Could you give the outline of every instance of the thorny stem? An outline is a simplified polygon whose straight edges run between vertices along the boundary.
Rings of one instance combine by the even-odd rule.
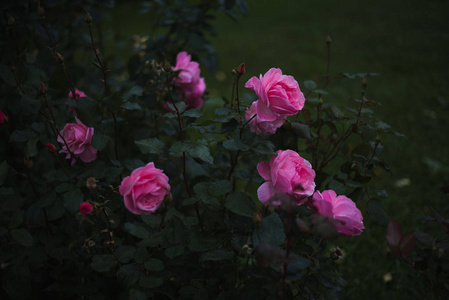
[[[239,116],[239,122],[240,126],[239,131],[239,139],[243,138],[242,137],[243,127],[257,115],[255,115],[247,122],[243,125],[242,124],[242,119],[240,109],[240,103],[238,85],[239,87],[239,80],[240,76],[236,75],[235,77],[232,94],[234,99],[234,90],[235,90],[237,105],[238,112]],[[236,156],[233,162],[232,161],[232,151],[230,154],[230,158],[232,165],[229,173],[227,178],[229,181],[231,177],[237,164],[240,153],[239,149],[236,154]],[[232,99],[232,103],[234,100]]]
[[[320,134],[322,126],[321,117],[321,110],[322,106],[321,102],[319,102],[317,108],[317,120],[319,125],[317,133],[316,144],[315,142],[314,160],[314,165],[317,166],[318,166],[318,149],[320,138]],[[321,97],[320,100],[318,101],[321,101]]]
[[[105,208],[103,207],[101,210],[105,217],[107,221],[108,225],[108,230],[107,228],[109,239],[109,245],[115,244],[114,243],[113,236],[113,232],[111,226],[111,220]]]
[[[176,111],[179,126],[181,143],[184,143],[183,127],[181,117],[181,115],[173,99],[171,94],[170,83],[170,76],[167,76],[167,80],[166,81],[169,99]],[[192,195],[189,188],[186,173],[186,155],[184,150],[183,153],[183,164],[182,169],[183,179],[186,191],[190,199]],[[200,230],[202,231],[203,225],[200,215],[198,205],[199,204],[195,203],[195,210],[198,220],[200,226]]]

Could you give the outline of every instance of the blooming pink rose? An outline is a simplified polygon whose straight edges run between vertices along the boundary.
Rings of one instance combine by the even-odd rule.
[[[282,75],[282,71],[277,68],[272,68],[264,75],[260,74],[259,78],[254,76],[246,82],[245,87],[254,90],[262,103],[257,106],[257,113],[260,120],[265,121],[273,121],[280,117],[285,117],[297,114],[304,106],[305,98],[299,87],[298,83],[292,76],[286,75]]]
[[[360,211],[352,200],[343,195],[337,196],[334,190],[326,190],[321,193],[317,190],[314,194],[311,206],[315,208],[318,214],[322,215],[330,219],[337,220],[333,223],[340,234],[351,236],[360,234],[364,228],[363,221],[363,217]]]
[[[257,106],[261,104],[264,105],[260,100],[257,100],[252,103],[251,107],[246,109],[245,117],[248,122],[253,117],[249,124],[252,132],[259,134],[263,134],[270,135],[275,133],[277,129],[283,125],[285,121],[285,117],[279,117],[272,121],[265,121],[260,118],[257,114]],[[254,114],[256,116],[253,118]]]
[[[91,204],[87,202],[83,202],[82,204],[81,202],[79,209],[80,213],[84,215],[88,215],[92,212],[93,208]]]
[[[72,152],[75,157],[72,157],[72,165],[76,162],[76,158],[80,159],[84,162],[90,162],[96,159],[97,155],[97,150],[91,144],[92,137],[94,133],[94,128],[88,127],[82,123],[79,119],[75,117],[77,123],[69,123],[65,125],[64,129],[59,132],[64,138],[64,140],[59,135],[57,141],[63,145],[59,153],[66,153],[66,159],[71,159],[71,152]],[[64,142],[65,139],[70,151],[68,149]]]
[[[315,187],[315,172],[312,168],[311,164],[297,153],[291,150],[280,150],[271,158],[270,162],[260,162],[257,166],[258,173],[267,181],[259,187],[257,192],[259,200],[264,204],[280,205],[280,201],[272,201],[276,195],[287,195],[296,202],[297,206],[306,202],[308,197],[313,194]]]
[[[187,54],[184,50],[177,55],[176,66],[171,68],[175,71],[179,71],[178,76],[175,81],[176,86],[180,87],[181,92],[184,96],[186,105],[191,108],[199,108],[203,103],[203,96],[206,86],[204,78],[200,77],[200,71],[198,62],[191,61],[191,56]]]
[[[4,112],[0,110],[0,124],[3,124],[7,122],[8,120],[8,118]]]
[[[131,175],[123,179],[119,189],[120,194],[124,197],[124,203],[127,209],[134,214],[150,214],[155,212],[163,202],[166,197],[170,195],[170,191],[169,178],[164,174],[162,170],[155,167],[153,162],[149,162],[146,166],[135,169],[131,174]]]

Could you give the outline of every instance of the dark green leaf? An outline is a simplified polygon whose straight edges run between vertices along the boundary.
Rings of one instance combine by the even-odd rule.
[[[224,195],[232,191],[232,184],[227,180],[217,180],[219,181],[209,182],[205,182],[197,183],[193,188],[196,194],[205,194],[213,196],[219,196]]]
[[[115,255],[119,260],[122,263],[128,263],[134,256],[135,251],[136,253],[136,248],[132,246],[126,245],[121,245],[123,246],[119,246],[115,251]]]
[[[26,142],[32,138],[36,137],[37,135],[34,131],[30,130],[16,130],[11,134],[10,141],[15,142]]]
[[[6,178],[7,178],[9,167],[6,161],[2,161],[4,162],[0,163],[0,186],[3,186],[4,183]]]
[[[310,139],[311,137],[311,133],[310,128],[308,125],[299,123],[297,122],[292,122],[291,125],[293,130],[298,137],[305,139]]]
[[[313,90],[314,93],[323,95],[327,95],[328,93],[327,91],[320,89],[317,89]]]
[[[141,239],[145,239],[145,238],[149,237],[149,232],[142,226],[131,224],[133,223],[126,222],[124,226],[124,230],[134,236]]]
[[[130,289],[129,294],[129,300],[147,300],[147,295],[146,297],[145,291],[134,289]],[[139,284],[140,286],[140,281]],[[142,278],[141,279],[142,281]]]
[[[112,255],[95,255],[94,257],[93,255],[91,266],[95,271],[100,272],[106,272],[110,270],[116,266],[117,262],[116,258]]]
[[[64,72],[61,68],[56,68],[52,75],[51,76],[48,84],[49,88],[49,89],[53,89],[57,91],[58,96],[65,97],[69,94],[69,89]]]
[[[308,81],[304,81],[304,85],[307,89],[312,90],[314,90],[317,86],[315,82],[311,80],[306,80]]]
[[[245,144],[241,141],[240,140],[230,139],[231,140],[227,140],[223,141],[223,147],[231,151],[237,151],[239,150],[243,151],[247,151],[249,148],[249,146]]]
[[[142,214],[141,217],[142,221],[144,222],[152,228],[158,228],[161,222],[161,215],[153,214],[148,215],[144,214]]]
[[[336,180],[331,179],[327,185],[328,189],[334,190],[335,191],[337,195],[344,195],[346,192],[346,188],[344,184]]]
[[[285,236],[284,227],[282,221],[277,213],[274,212],[262,220],[259,231],[260,233],[260,241],[257,234],[257,230],[254,231],[253,236],[253,242],[256,247],[259,243],[260,244],[281,245],[285,240]]]
[[[170,247],[165,250],[165,254],[168,259],[172,259],[184,253],[184,246],[174,246]]]
[[[102,100],[112,111],[117,112],[121,106],[123,102],[123,100],[119,93],[118,92],[114,92],[112,96],[107,97]]]
[[[95,132],[92,138],[92,142],[91,143],[93,147],[99,151],[103,150],[106,146],[109,140],[109,136],[101,134],[102,133]]]
[[[15,79],[13,74],[10,70],[9,67],[3,64],[0,64],[0,78],[9,85],[12,86],[16,86],[16,84]]]
[[[76,110],[78,115],[78,119],[84,124],[89,127],[93,127],[98,124],[101,119],[101,115],[97,101],[88,97],[84,97],[77,100],[76,105]]]
[[[184,116],[196,118],[200,118],[203,115],[199,110],[195,109],[190,109],[188,110],[187,110],[181,115]]]
[[[244,216],[251,217],[255,214],[256,210],[256,205],[249,195],[246,194],[241,192],[235,192],[237,193],[232,193],[228,195],[226,199],[225,206],[227,208],[234,213]]]
[[[141,277],[139,282],[139,286],[146,289],[150,289],[158,287],[163,285],[163,279],[159,277]]]
[[[366,210],[368,214],[368,215],[372,220],[375,223],[382,226],[387,226],[388,222],[389,224],[389,219],[384,210],[379,199],[373,198],[374,199],[370,199],[367,203]]]
[[[140,274],[140,266],[137,264],[127,264],[129,265],[124,265],[118,269],[117,274],[116,272],[117,279],[120,284],[126,288],[130,288],[132,286],[139,280]]]
[[[138,247],[134,254],[134,258],[136,262],[141,264],[145,262],[150,256],[148,252],[144,246]]]
[[[11,235],[11,236],[13,239],[14,240],[21,245],[26,246],[28,247],[33,245],[33,238],[31,234],[25,229],[14,229],[10,231]]]
[[[140,86],[133,86],[129,91],[125,93],[123,98],[126,100],[128,100],[133,96],[139,96],[139,97],[143,95],[143,88]]]
[[[131,102],[126,102],[122,104],[121,107],[127,110],[136,110],[143,111],[142,107],[137,103]]]
[[[207,146],[207,141],[203,140],[193,142],[189,141],[183,142],[177,142],[171,146],[169,151],[171,156],[176,157],[182,157],[182,153],[185,152],[194,158],[198,158],[202,160],[211,164],[213,163],[213,158],[210,154],[209,148]]]
[[[156,138],[150,138],[148,139],[139,140],[135,141],[135,143],[138,147],[141,153],[146,154],[152,153],[153,154],[159,154],[163,152],[165,146],[163,142]]]
[[[216,249],[218,250],[214,250],[206,252],[202,254],[199,260],[200,262],[205,261],[215,261],[232,259],[233,258],[233,254],[231,252],[221,249]]]
[[[39,138],[33,138],[29,140],[28,140],[24,150],[25,153],[24,153],[27,158],[30,158],[35,156],[38,154],[37,143],[39,140]]]
[[[147,260],[144,265],[145,267],[148,271],[157,272],[161,271],[165,268],[163,263],[161,260],[152,258],[148,260]]]
[[[74,213],[78,211],[80,204],[84,201],[84,197],[82,193],[79,189],[74,189],[74,190],[67,192],[63,195],[63,205],[69,212]]]
[[[299,256],[292,262],[288,264],[287,271],[288,274],[294,274],[300,271],[305,269],[311,265],[311,261],[305,257]]]

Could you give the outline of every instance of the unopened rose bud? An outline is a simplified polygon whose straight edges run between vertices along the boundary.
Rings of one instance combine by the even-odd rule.
[[[64,62],[64,58],[60,53],[56,53],[56,58],[58,63],[62,64]]]
[[[326,44],[331,44],[332,42],[332,40],[330,36],[329,35],[327,36],[325,42],[326,40]]]
[[[45,85],[44,85],[42,81],[39,86],[39,90],[38,90],[40,95],[46,95],[47,93],[47,89]]]
[[[164,64],[163,68],[165,72],[169,73],[170,72],[172,71],[172,68],[169,62],[167,61],[165,61]]]
[[[47,143],[46,146],[47,151],[50,153],[55,153],[56,151],[56,149],[54,145],[50,143]]]
[[[245,65],[246,64],[242,63],[240,65],[233,69],[233,73],[237,75],[239,77],[240,77],[245,74]]]
[[[262,221],[262,217],[260,213],[255,213],[253,216],[253,222],[257,227],[260,226],[260,225]]]
[[[97,180],[93,177],[89,177],[86,181],[86,187],[90,189],[95,189],[97,186]]]
[[[8,15],[8,25],[10,26],[14,26],[15,24],[15,20],[12,16]]]
[[[92,16],[88,13],[90,12],[86,11],[85,16],[85,21],[87,24],[91,24],[92,22]]]
[[[171,202],[173,198],[172,194],[168,191],[167,192],[165,196],[164,200],[167,204]]]
[[[365,77],[364,77],[361,82],[362,86],[365,87],[367,86],[368,82],[367,78]]]
[[[87,202],[83,202],[82,204],[81,202],[79,209],[80,213],[84,215],[88,215],[92,213],[93,208],[91,204]]]
[[[8,118],[4,112],[0,110],[0,124],[4,124],[8,122]]]

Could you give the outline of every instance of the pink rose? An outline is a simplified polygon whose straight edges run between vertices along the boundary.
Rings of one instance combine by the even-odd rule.
[[[257,113],[260,120],[265,121],[273,121],[281,117],[285,117],[297,114],[304,106],[305,98],[299,87],[298,83],[292,76],[286,75],[282,75],[282,71],[277,68],[271,68],[263,77],[261,73],[258,79],[255,75],[246,82],[245,87],[255,91],[261,102],[261,104],[257,106]]]
[[[265,121],[260,118],[257,114],[257,106],[261,104],[264,105],[260,100],[257,100],[252,103],[251,107],[247,109],[245,113],[245,117],[247,121],[253,118],[249,123],[251,131],[257,134],[263,134],[270,135],[275,133],[277,129],[283,125],[285,121],[285,117],[278,117],[277,119],[270,121]],[[254,114],[255,116],[253,119]]]
[[[2,124],[7,123],[8,119],[8,118],[4,112],[0,110],[0,124]]]
[[[163,202],[165,198],[170,196],[170,191],[169,178],[164,174],[162,170],[155,167],[153,162],[149,162],[146,166],[135,169],[130,176],[124,178],[120,186],[119,191],[122,196],[124,196],[124,204],[129,211],[135,214],[150,214],[155,212]]]
[[[267,181],[259,187],[257,192],[259,200],[264,204],[280,205],[280,201],[272,201],[276,195],[287,195],[296,202],[297,206],[306,202],[308,197],[313,194],[315,187],[315,172],[312,168],[311,164],[297,153],[291,150],[280,150],[271,158],[270,162],[260,162],[257,166],[258,173]]]
[[[92,212],[93,208],[91,204],[87,202],[83,202],[82,204],[81,202],[79,209],[80,213],[84,215],[88,215]]]
[[[180,87],[181,92],[184,96],[186,105],[191,108],[199,108],[203,103],[203,96],[206,86],[204,78],[200,77],[200,71],[198,62],[191,61],[191,56],[185,52],[181,52],[177,55],[176,66],[171,68],[175,71],[179,71],[178,76],[175,81],[176,86]]]
[[[63,145],[59,153],[66,153],[66,159],[71,159],[71,152],[76,157],[72,157],[72,165],[76,162],[76,158],[80,159],[84,162],[90,162],[96,159],[97,155],[97,150],[91,144],[92,137],[94,133],[94,128],[88,127],[82,123],[79,119],[75,117],[77,123],[69,123],[65,125],[64,129],[60,131],[60,135],[64,137],[64,140],[59,136],[58,135],[57,141]],[[70,150],[68,150],[66,145],[63,141],[65,140]]]
[[[352,200],[343,195],[337,196],[334,190],[326,190],[321,193],[317,190],[314,194],[311,206],[316,209],[317,213],[330,219],[337,220],[333,223],[340,234],[351,236],[356,235],[360,235],[364,228],[363,221],[363,217],[360,211]]]

